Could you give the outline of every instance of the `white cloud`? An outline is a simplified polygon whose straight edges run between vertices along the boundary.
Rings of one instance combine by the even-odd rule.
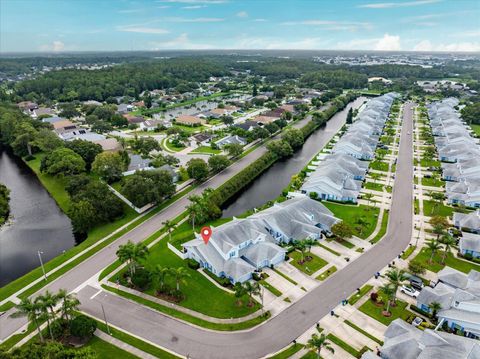
[[[336,49],[349,50],[366,50],[389,51],[397,51],[401,50],[400,37],[395,35],[390,35],[387,33],[381,38],[359,39],[354,39],[349,41],[343,42],[338,42],[335,47]]]
[[[344,30],[355,31],[359,29],[371,29],[373,24],[366,22],[353,22],[343,21],[323,20],[316,19],[312,20],[308,20],[294,21],[284,22],[280,25],[295,26],[302,25],[313,26],[317,26],[326,28],[330,30],[335,30],[339,31]]]
[[[258,22],[267,22],[267,20],[263,18],[256,18],[258,19],[254,19],[251,21]]]
[[[307,49],[317,49],[324,48],[328,40],[324,39],[325,38],[313,37],[305,38],[297,40],[286,40],[281,38],[271,37],[249,37],[243,34],[237,41],[233,40],[230,48],[239,49],[293,49],[291,50],[300,49],[298,50]]]
[[[245,11],[241,11],[237,13],[236,16],[242,18],[246,18],[248,17],[248,13]]]
[[[468,37],[480,37],[480,30],[474,30],[470,31],[465,31],[461,33],[460,33],[457,35]]]
[[[141,12],[145,9],[140,8],[138,9],[129,9],[119,10],[116,12],[121,13],[126,13],[124,14],[135,13]]]
[[[187,33],[183,33],[177,37],[170,40],[165,41],[161,42],[151,42],[152,50],[171,49],[211,49],[216,47],[212,45],[193,42],[190,40]]]
[[[163,6],[159,6],[156,8],[161,9],[166,9],[172,7],[168,5],[161,5]]]
[[[380,9],[389,8],[408,7],[417,6],[431,4],[439,2],[443,0],[417,0],[419,1],[400,2],[396,2],[376,3],[371,3],[360,5],[357,7],[364,8]]]
[[[41,45],[40,47],[40,51],[51,52],[51,51],[56,52],[60,52],[65,50],[65,45],[63,42],[56,40],[58,41],[54,41],[50,44]]]
[[[165,34],[169,33],[169,31],[165,29],[161,28],[151,27],[147,27],[132,25],[128,25],[130,26],[122,26],[116,27],[117,31],[126,32],[140,33],[149,34]]]
[[[433,49],[432,43],[428,40],[423,40],[418,43],[413,47],[413,51],[432,51]]]
[[[401,50],[400,37],[401,36],[390,35],[386,33],[383,38],[379,39],[378,41],[375,45],[374,50],[383,51],[397,51]]]

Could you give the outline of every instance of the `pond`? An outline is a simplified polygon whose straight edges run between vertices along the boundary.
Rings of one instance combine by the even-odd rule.
[[[337,113],[328,121],[326,125],[315,131],[312,135],[308,137],[301,149],[294,153],[294,155],[286,160],[277,162],[243,190],[234,197],[224,204],[223,209],[222,217],[226,218],[239,215],[249,210],[263,205],[268,201],[276,199],[289,184],[292,176],[300,172],[305,166],[328,142],[345,123],[347,114],[351,106],[355,109],[359,108],[367,99],[366,97],[360,97],[347,105],[345,109]]]
[[[42,185],[36,176],[22,160],[8,151],[0,149],[0,182],[6,185],[10,191],[10,202],[11,218],[4,226],[0,227],[0,287],[23,275],[40,265],[37,251],[43,252],[42,259],[46,262],[59,254],[75,245],[75,241],[70,220],[61,210],[53,199]]]

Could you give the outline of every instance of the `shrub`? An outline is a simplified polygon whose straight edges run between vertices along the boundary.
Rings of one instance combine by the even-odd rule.
[[[188,267],[194,270],[198,270],[200,268],[200,264],[196,261],[190,258],[187,258],[186,261]]]
[[[467,253],[463,255],[463,258],[468,260],[472,260],[473,259],[473,255],[471,253]]]
[[[151,276],[149,271],[143,268],[138,268],[133,275],[131,279],[132,283],[138,288],[142,290],[146,289],[149,285],[151,281]]]
[[[414,305],[410,305],[410,309],[413,311],[418,313],[429,318],[431,318],[433,317],[432,314],[429,313]]]
[[[73,336],[81,338],[88,338],[92,337],[97,327],[96,321],[84,315],[80,315],[73,319],[70,325],[70,332]]]
[[[63,336],[64,332],[64,328],[60,319],[58,319],[50,323],[51,330],[54,338],[57,339]]]
[[[26,160],[24,161],[31,161],[35,159],[35,156],[31,155],[27,155],[24,159]]]
[[[317,199],[318,197],[318,193],[316,192],[310,192],[309,195],[311,199]]]
[[[256,272],[255,271],[252,275],[252,279],[256,281],[260,281],[262,279],[260,274]]]
[[[378,294],[377,292],[373,292],[370,294],[370,298],[373,302],[377,302],[378,298]]]

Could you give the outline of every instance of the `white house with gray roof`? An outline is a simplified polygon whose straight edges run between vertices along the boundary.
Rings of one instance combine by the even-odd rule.
[[[325,157],[313,172],[307,174],[308,177],[301,189],[304,193],[316,193],[318,199],[346,202],[356,202],[368,169],[368,161],[374,158],[377,146],[392,104],[396,95],[391,93],[369,100],[354,122],[350,125],[345,133],[335,145],[332,150],[332,154]]]
[[[445,322],[453,330],[458,330],[466,336],[474,338],[480,338],[480,273],[472,269],[468,275],[449,267],[446,267],[438,273],[438,283],[435,288],[425,287],[420,293],[417,298],[417,306],[426,312],[431,312],[429,305],[433,302],[440,302],[441,308],[437,314],[439,320]]]
[[[468,254],[475,258],[480,258],[480,234],[471,233],[467,232],[462,232],[462,236],[459,241],[459,252],[463,255]]]
[[[467,230],[471,232],[480,234],[480,210],[476,210],[467,214],[463,213],[454,212],[453,216],[453,220],[454,226],[462,230]]]
[[[406,322],[401,319],[395,319],[388,327],[385,333],[385,338],[384,343],[380,349],[380,357],[386,359],[476,359],[480,358],[480,342],[476,340],[448,333],[436,331],[429,329],[423,331]],[[366,352],[361,359],[372,359],[377,357],[371,352]]]
[[[212,235],[206,245],[200,235],[183,245],[186,258],[190,258],[198,262],[202,268],[206,269],[218,276],[228,278],[232,283],[243,282],[251,278],[253,271],[266,267],[279,264],[284,260],[286,251],[279,244],[308,238],[320,239],[322,234],[330,231],[331,226],[339,220],[324,205],[305,196],[300,196],[275,205],[245,219],[237,219],[212,229]]]

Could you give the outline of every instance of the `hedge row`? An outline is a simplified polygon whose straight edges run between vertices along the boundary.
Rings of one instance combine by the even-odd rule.
[[[228,200],[245,187],[277,161],[279,157],[270,151],[263,155],[240,172],[235,176],[227,181],[213,192],[210,198],[219,207],[228,201]],[[322,112],[320,118],[316,120],[309,121],[301,130],[305,139],[315,131],[319,127],[324,124],[336,113],[344,108],[350,102],[355,99],[358,95],[353,93],[349,93],[334,100],[331,106]]]

